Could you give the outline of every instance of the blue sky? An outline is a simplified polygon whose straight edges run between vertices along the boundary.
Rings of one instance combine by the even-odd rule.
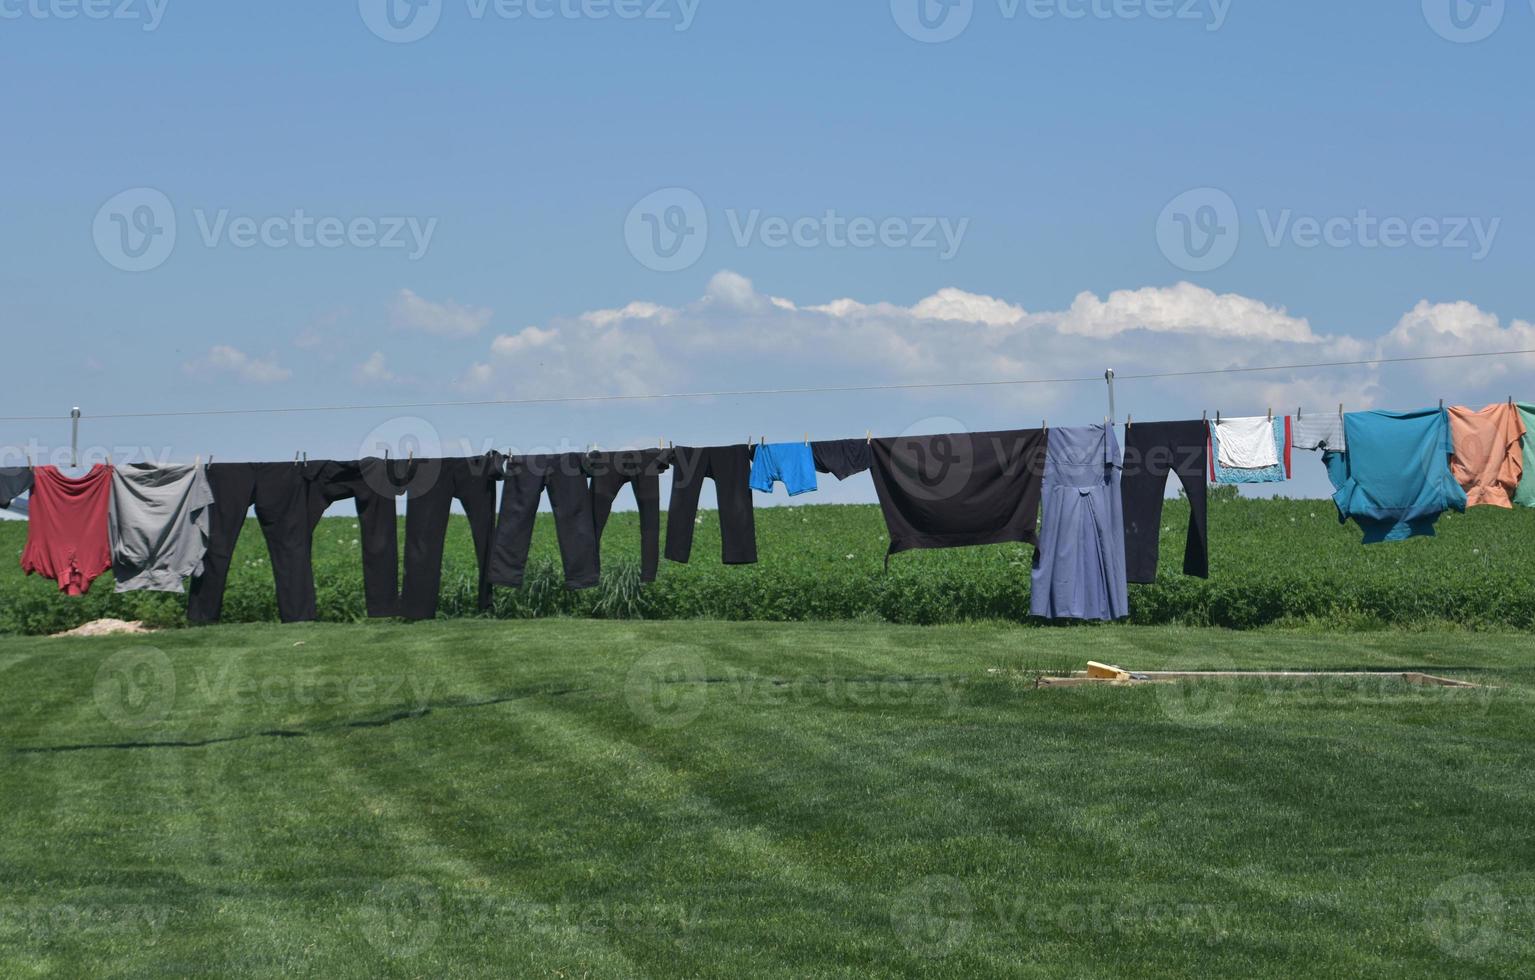
[[[963,0],[918,19],[917,0],[752,4],[686,0],[436,0],[390,28],[383,2],[194,4],[181,0],[0,0],[0,78],[7,88],[0,310],[13,366],[0,416],[87,414],[82,443],[123,455],[240,458],[355,455],[382,443],[538,449],[800,438],[1102,421],[1102,384],[294,415],[92,420],[106,414],[1096,375],[1535,347],[1529,54],[1535,44],[1535,5],[1527,0],[1360,4],[1205,0]],[[1120,384],[1119,411],[1145,419],[1290,411],[1535,398],[1531,358]],[[0,422],[0,445],[52,454],[69,441],[66,422]],[[1323,493],[1321,465],[1303,456],[1291,493]],[[819,499],[872,499],[862,479]]]

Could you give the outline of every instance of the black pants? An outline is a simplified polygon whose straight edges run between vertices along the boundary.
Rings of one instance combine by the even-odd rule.
[[[311,482],[310,505],[311,530],[316,529],[327,507],[340,500],[354,499],[359,522],[367,615],[376,618],[399,616],[399,576],[397,496],[405,492],[415,468],[412,462],[370,459],[352,462],[313,462],[306,468]]]
[[[632,486],[640,517],[641,531],[641,581],[645,583],[655,582],[658,573],[660,526],[660,474],[668,468],[669,453],[661,450],[645,450],[615,453],[594,453],[587,456],[585,462],[586,472],[591,477],[590,489],[595,533],[600,554],[601,538],[618,494],[627,485]]]
[[[188,605],[188,622],[206,625],[220,621],[227,580],[236,546],[252,504],[267,542],[276,587],[279,616],[283,622],[309,621],[316,618],[316,597],[311,555],[312,533],[309,506],[310,483],[302,465],[287,463],[220,463],[207,466],[208,479],[215,501],[210,511],[210,537],[202,574],[193,579]]]
[[[1183,568],[1186,575],[1208,577],[1207,487],[1208,459],[1206,424],[1202,421],[1181,422],[1133,423],[1127,432],[1122,487],[1127,577],[1130,582],[1149,583],[1156,579],[1159,556],[1159,540],[1166,484],[1170,474],[1175,472],[1181,481],[1191,508]]]
[[[408,619],[425,620],[436,617],[439,603],[446,536],[453,500],[462,503],[469,523],[478,565],[478,609],[490,609],[491,591],[488,579],[489,557],[494,529],[497,468],[494,456],[466,458],[417,460],[407,499],[404,581],[399,614]]]
[[[676,447],[673,451],[674,473],[669,511],[665,553],[669,560],[684,563],[689,562],[700,493],[704,479],[711,478],[715,481],[722,541],[722,559],[725,564],[751,564],[757,561],[753,504],[750,488],[751,449],[745,445],[703,448]]]
[[[491,562],[490,577],[491,585],[521,588],[540,500],[547,489],[552,509],[568,589],[585,589],[597,586],[599,577],[597,538],[591,501],[580,454],[571,454],[507,457],[503,473],[504,487]]]

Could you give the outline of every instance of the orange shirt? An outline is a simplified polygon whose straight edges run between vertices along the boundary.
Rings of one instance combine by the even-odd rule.
[[[1467,506],[1493,506],[1511,508],[1513,495],[1520,481],[1523,468],[1521,441],[1526,428],[1515,406],[1502,402],[1477,411],[1461,406],[1449,408],[1454,449],[1452,468],[1455,477],[1468,494]]]

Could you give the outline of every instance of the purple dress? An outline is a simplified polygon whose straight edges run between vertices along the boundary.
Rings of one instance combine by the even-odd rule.
[[[1129,617],[1121,492],[1122,458],[1113,430],[1105,425],[1050,430],[1043,483],[1042,520],[1032,576],[1031,611],[1034,615],[1055,619],[1113,620]]]

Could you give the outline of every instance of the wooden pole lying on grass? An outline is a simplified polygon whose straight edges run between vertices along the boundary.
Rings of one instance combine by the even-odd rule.
[[[1068,677],[1040,677],[1036,687],[1064,687],[1103,684],[1123,686],[1153,683],[1170,683],[1181,680],[1214,679],[1267,679],[1300,680],[1327,678],[1395,678],[1407,684],[1419,686],[1438,686],[1454,688],[1482,688],[1479,684],[1418,672],[1321,671],[1130,671],[1119,667],[1090,661],[1087,670],[1076,672]]]

